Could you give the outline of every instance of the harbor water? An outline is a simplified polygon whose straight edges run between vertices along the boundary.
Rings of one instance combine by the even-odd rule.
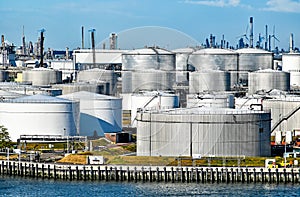
[[[136,183],[120,182],[76,181],[46,180],[30,178],[8,176],[0,176],[0,196],[11,196],[15,197],[20,196],[58,196],[62,197],[67,196],[112,196],[116,197],[121,196],[123,197],[128,196],[298,196],[300,192],[299,184],[279,184],[257,183],[244,184],[240,183],[178,183],[155,183],[157,182],[149,183],[138,182]]]

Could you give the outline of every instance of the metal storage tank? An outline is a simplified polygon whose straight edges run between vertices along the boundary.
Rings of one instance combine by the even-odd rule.
[[[247,87],[248,85],[248,71],[228,71],[230,74],[230,82],[231,80],[230,87],[232,88],[236,88],[234,87],[240,86]]]
[[[109,86],[108,82],[101,82],[99,81],[94,83],[84,82],[79,82],[67,84],[57,84],[52,86],[53,88],[57,88],[62,90],[62,93],[63,95],[81,91],[86,91],[94,93],[103,94],[109,95],[110,93]]]
[[[188,83],[188,62],[190,54],[191,54],[197,49],[193,48],[179,48],[181,49],[176,49],[172,51],[172,52],[176,54],[176,83]]]
[[[112,70],[107,70],[96,68],[93,69],[85,70],[79,72],[78,74],[77,81],[80,82],[95,82],[99,81],[103,82],[104,81],[109,83],[110,87],[110,94],[115,94],[117,89],[117,81],[118,75]]]
[[[198,93],[206,91],[229,91],[230,89],[230,75],[228,72],[215,70],[204,70],[202,71],[192,72],[188,75],[190,75],[189,86],[189,93],[191,94]]]
[[[135,120],[137,111],[139,110],[160,109],[165,109],[178,108],[179,106],[179,97],[178,95],[171,92],[157,91],[141,91],[136,93],[122,94],[121,96],[123,99],[123,110],[129,110],[131,113],[131,126],[135,126],[136,124],[134,120]]]
[[[197,51],[196,51],[190,55],[188,62],[192,65],[199,71],[208,69],[219,70],[227,71],[232,70],[238,70],[238,65],[237,67],[238,59],[238,53],[228,49],[212,48],[204,48],[206,49],[201,49]]]
[[[47,86],[49,85],[62,83],[62,73],[61,71],[44,68],[34,68],[34,69],[23,71],[22,78],[23,82],[32,82],[32,85],[35,86]]]
[[[282,119],[283,119],[287,118],[273,130],[276,131],[299,131],[300,125],[300,112],[299,108],[300,104],[300,97],[288,96],[284,96],[284,98],[272,99],[268,99],[263,101],[263,106],[266,110],[270,109],[272,118],[271,125],[273,129],[277,123]]]
[[[282,54],[282,70],[288,72],[290,72],[290,85],[294,87],[299,87],[300,85],[300,53],[296,53],[292,52],[293,53],[286,53]]]
[[[9,75],[8,71],[6,71],[0,70],[0,82],[4,82],[9,80]]]
[[[268,92],[273,89],[276,89],[284,91],[289,91],[290,89],[290,73],[286,72],[268,69],[264,70],[262,70],[254,72],[250,72],[249,74],[249,78],[248,93],[252,94],[258,91],[264,90],[262,91],[267,92]]]
[[[273,53],[261,49],[249,48],[242,48],[244,49],[239,49],[235,51],[239,54],[238,61],[238,69],[235,70],[242,71],[254,71],[268,69],[273,69]]]
[[[168,90],[172,90],[175,83],[175,73],[173,72],[168,72],[156,70],[151,70],[153,71],[144,70],[146,71],[122,71],[122,93],[130,93],[137,92],[141,90],[145,91],[162,90],[160,91]]]
[[[76,92],[68,95],[59,96],[59,98],[63,98],[76,101],[80,101],[80,124],[79,135],[84,136],[93,136],[95,137],[100,136],[104,136],[104,133],[113,133],[122,131],[122,99],[120,98],[105,95],[97,94],[85,91]]]
[[[233,94],[225,93],[221,93],[217,94],[191,94],[187,95],[187,108],[204,107],[226,108],[234,108],[234,96]]]
[[[150,47],[146,48],[140,49],[130,51],[126,53],[126,52],[122,54],[122,70],[131,71],[135,71],[142,70],[140,71],[149,70],[155,70],[174,71],[175,69],[175,54],[167,50],[155,47]]]
[[[78,134],[79,122],[79,102],[72,101],[60,98],[42,95],[34,95],[8,100],[4,100],[0,102],[0,125],[3,125],[7,128],[12,141],[16,142],[20,135],[52,135],[73,136]]]
[[[271,116],[270,112],[262,111],[241,110],[229,109],[199,108],[191,109],[177,109],[161,111],[152,111],[138,112],[137,117],[137,156],[192,156],[195,154],[203,156],[271,156],[270,135],[270,126]]]

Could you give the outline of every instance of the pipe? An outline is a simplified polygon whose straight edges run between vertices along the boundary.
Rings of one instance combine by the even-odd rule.
[[[40,54],[41,58],[40,63],[40,67],[43,67],[43,57],[44,59],[43,54],[43,48],[44,36],[43,35],[44,31],[42,28],[41,33],[41,38],[40,43],[41,41],[40,45],[41,43],[40,48]]]
[[[250,48],[253,48],[253,17],[250,17]]]

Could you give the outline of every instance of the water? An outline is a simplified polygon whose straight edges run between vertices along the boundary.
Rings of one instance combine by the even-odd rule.
[[[84,197],[87,196],[92,197],[97,196],[114,197],[123,196],[121,197],[132,196],[231,196],[276,196],[299,196],[300,192],[299,184],[253,184],[255,183],[247,184],[240,184],[236,183],[232,184],[215,184],[208,183],[204,184],[188,183],[142,183],[112,182],[96,181],[92,182],[88,181],[61,181],[34,179],[14,177],[0,176],[0,196],[11,196],[15,197],[20,196],[24,197],[28,196],[52,196],[59,197],[70,196],[75,197],[80,196]]]

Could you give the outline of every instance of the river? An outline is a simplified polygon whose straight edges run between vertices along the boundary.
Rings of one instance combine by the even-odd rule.
[[[150,182],[144,183],[140,182],[136,183],[95,181],[74,181],[48,180],[4,176],[0,176],[0,196],[11,196],[15,197],[20,196],[24,197],[43,196],[43,197],[48,196],[62,197],[69,196],[75,197],[80,196],[84,197],[87,196],[91,197],[98,196],[112,197],[141,196],[261,196],[298,196],[300,193],[300,189],[299,184],[272,184],[252,183],[248,184],[236,183],[231,184],[221,183],[174,183],[148,183]]]

